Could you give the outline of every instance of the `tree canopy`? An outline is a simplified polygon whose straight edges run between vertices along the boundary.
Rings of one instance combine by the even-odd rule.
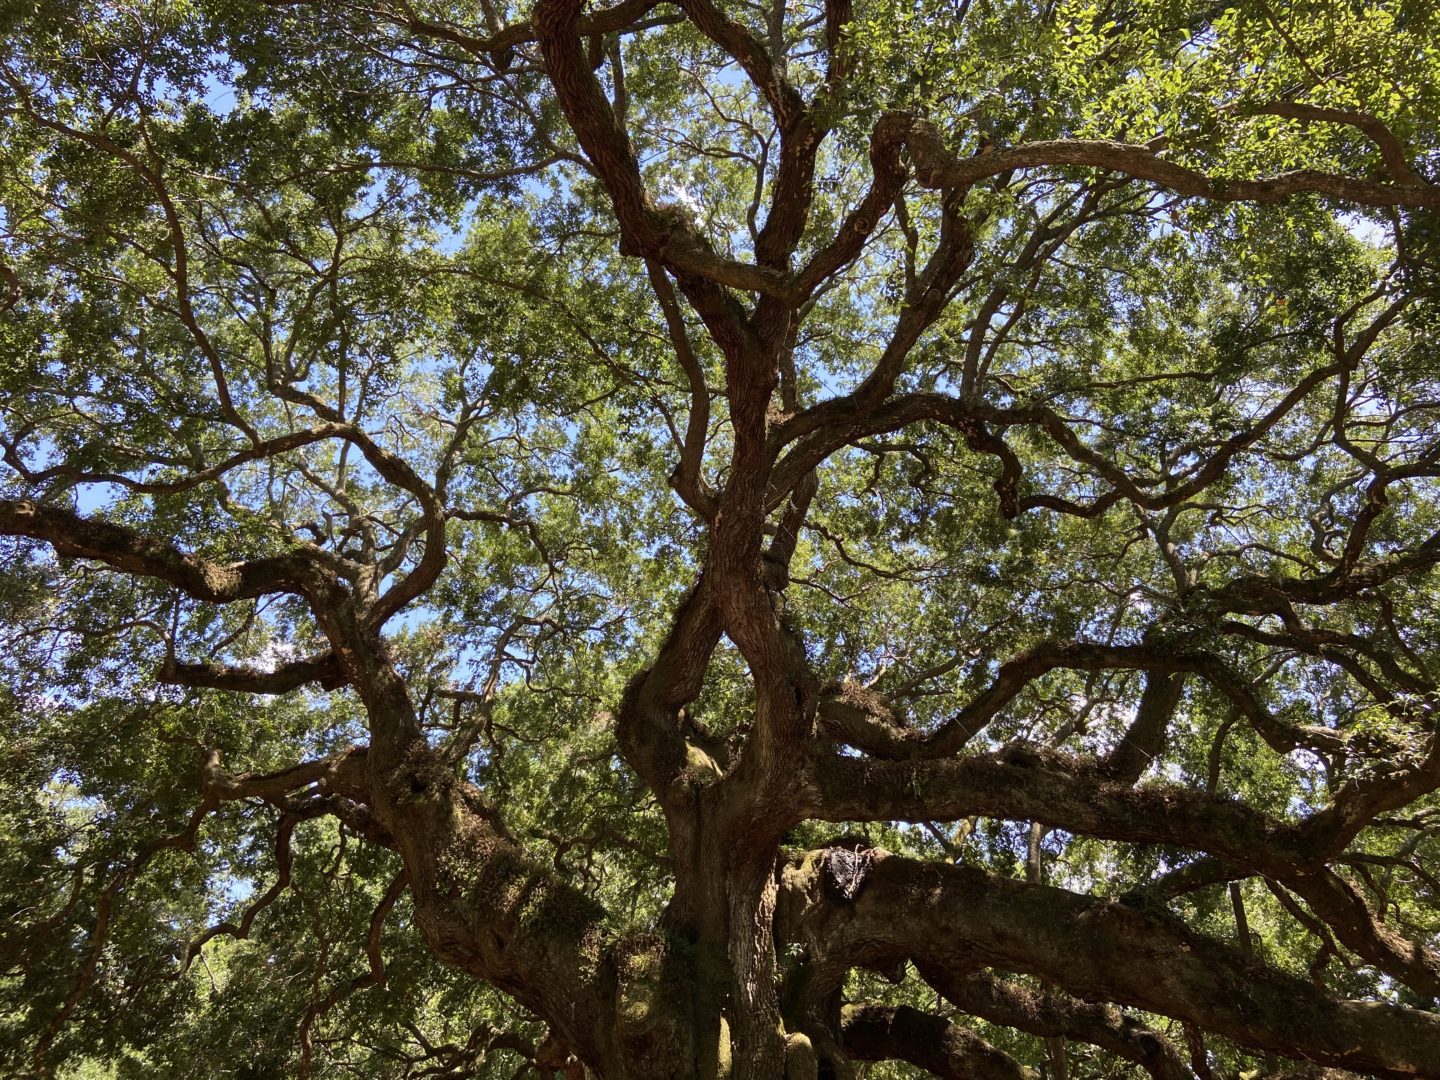
[[[1440,7],[1426,0],[535,0],[5,0],[0,9],[0,1064],[6,1075],[58,1077],[595,1077],[611,1080],[1334,1076],[1440,1077],[1440,576]]]

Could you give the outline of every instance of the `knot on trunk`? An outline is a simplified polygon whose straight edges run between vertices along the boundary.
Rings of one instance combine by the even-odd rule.
[[[866,849],[831,848],[826,854],[824,864],[824,882],[827,894],[831,900],[837,903],[849,904],[854,902],[862,888],[874,859],[873,851]]]

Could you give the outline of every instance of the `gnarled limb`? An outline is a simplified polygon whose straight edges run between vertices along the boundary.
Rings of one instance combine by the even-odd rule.
[[[1402,182],[1382,183],[1316,170],[1304,169],[1256,179],[1217,179],[1162,158],[1158,146],[1099,140],[1050,140],[991,150],[962,160],[947,152],[934,129],[918,121],[909,132],[908,146],[915,161],[917,178],[922,185],[934,188],[967,187],[992,176],[1035,167],[1087,167],[1126,174],[1150,182],[1181,195],[1228,202],[1275,203],[1301,193],[1319,194],[1357,205],[1440,209],[1440,190],[1410,172]]]
[[[910,821],[956,820],[979,815],[1019,821],[1033,820],[1074,833],[1134,843],[1156,843],[1208,852],[1253,872],[1275,877],[1313,870],[1341,851],[1334,843],[1350,818],[1331,807],[1296,825],[1280,821],[1237,800],[1179,786],[1159,785],[1137,788],[1114,782],[1102,767],[1060,752],[1017,746],[996,753],[930,761],[871,761],[816,751],[807,774],[812,800],[803,811],[820,820],[847,821],[905,820]]]
[[[796,276],[796,290],[800,297],[809,297],[814,290],[856,259],[864,249],[864,245],[901,193],[908,175],[899,157],[907,120],[903,115],[891,113],[882,117],[873,130],[870,143],[871,185],[857,206],[848,213],[831,242],[814,254]]]
[[[1379,920],[1359,892],[1338,873],[1326,866],[1309,870],[1273,871],[1265,875],[1273,890],[1282,886],[1307,901],[1311,914],[1291,912],[1311,930],[1331,934],[1357,956],[1400,983],[1423,995],[1440,996],[1440,953],[1422,941],[1407,940]],[[1196,861],[1166,875],[1140,892],[1161,901],[1194,888],[1238,880],[1254,872],[1210,856]],[[1281,904],[1294,909],[1294,900],[1282,897]]]
[[[1151,673],[1146,676],[1145,688],[1137,708],[1134,720],[1122,736],[1120,741],[1104,760],[1104,768],[1118,780],[1133,782],[1162,754],[1167,729],[1182,695],[1184,684],[1184,674],[1160,675]]]
[[[954,756],[1033,681],[1056,669],[1091,670],[1145,670],[1158,680],[1148,705],[1142,702],[1144,725],[1125,737],[1147,740],[1133,743],[1127,752],[1122,744],[1112,768],[1119,777],[1137,768],[1129,752],[1141,753],[1160,734],[1178,696],[1180,684],[1175,677],[1188,673],[1200,674],[1230,698],[1272,748],[1284,753],[1302,746],[1324,752],[1344,752],[1346,737],[1327,728],[1286,724],[1267,709],[1250,684],[1215,654],[1183,643],[1122,645],[1050,639],[1001,664],[992,684],[961,710],[922,739],[891,740],[884,745],[897,756],[911,758]],[[858,737],[870,739],[878,751],[882,745],[873,741],[880,731],[872,724],[862,730],[856,717],[850,719]]]
[[[1141,1066],[1156,1080],[1194,1080],[1182,1057],[1165,1038],[1112,1005],[1095,1004],[1070,998],[1053,990],[1038,991],[988,972],[957,973],[944,967],[919,961],[916,968],[925,980],[961,1011],[995,1024],[1012,1028],[1045,1038],[1061,1037],[1094,1045]]]
[[[61,556],[94,559],[120,571],[166,581],[197,600],[215,603],[230,603],[276,593],[306,594],[330,585],[329,575],[306,551],[298,550],[287,554],[228,564],[216,563],[185,552],[170,543],[146,537],[127,528],[77,514],[66,509],[25,500],[0,500],[0,533],[48,541]]]
[[[157,681],[169,684],[268,695],[282,694],[312,683],[317,683],[326,689],[336,689],[344,685],[345,677],[333,653],[327,652],[307,659],[286,663],[271,671],[264,671],[246,666],[211,663],[187,663],[168,659],[156,674]]]
[[[225,921],[212,925],[188,944],[180,963],[179,974],[183,974],[208,943],[222,935],[241,940],[249,937],[255,919],[290,886],[293,862],[292,839],[295,828],[303,821],[311,820],[324,814],[326,810],[324,800],[311,800],[306,805],[286,810],[277,822],[274,849],[276,876],[271,885],[246,905],[238,922]]]
[[[663,799],[669,799],[672,787],[690,762],[681,721],[681,711],[698,696],[710,658],[719,640],[721,629],[710,580],[704,576],[680,605],[673,620],[670,633],[652,664],[634,677],[626,689],[617,718],[616,734],[627,760]]]
[[[1256,1049],[1393,1078],[1440,1076],[1440,1016],[1412,1009],[1332,997],[1305,981],[1259,964],[1232,947],[1199,934],[1177,922],[1156,918],[1119,903],[998,877],[976,869],[917,862],[877,851],[865,884],[853,905],[838,906],[824,896],[817,873],[786,873],[788,924],[781,927],[788,939],[822,944],[829,964],[879,964],[906,958],[963,971],[980,964],[1039,976],[1080,997],[1126,1004],[1193,1023]]]
[[[581,0],[542,0],[536,6],[532,21],[556,95],[578,140],[609,192],[621,231],[623,253],[654,258],[682,275],[682,286],[697,279],[733,288],[788,297],[794,290],[787,274],[773,269],[743,263],[716,255],[686,223],[655,208],[645,188],[625,130],[619,123],[585,55],[579,32]]]
[[[855,1060],[866,1061],[893,1059],[907,1061],[944,1080],[1031,1080],[1035,1074],[966,1028],[909,1006],[890,1006],[870,1003],[846,1004],[841,1012],[841,1037],[845,1053]]]

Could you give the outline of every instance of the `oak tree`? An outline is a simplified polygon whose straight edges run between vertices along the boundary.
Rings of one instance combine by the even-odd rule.
[[[705,1078],[1300,1076],[1440,1077],[1440,654],[1440,306],[1440,9],[1425,0],[534,0],[9,0],[0,7],[0,631],[0,1068],[10,1075]]]

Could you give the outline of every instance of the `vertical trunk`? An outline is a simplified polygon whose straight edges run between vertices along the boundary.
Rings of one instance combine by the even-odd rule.
[[[672,842],[677,853],[675,894],[663,924],[676,943],[675,966],[688,979],[682,1007],[691,1036],[691,1074],[697,1080],[772,1080],[785,1076],[786,1045],[777,992],[773,922],[777,891],[775,868],[779,837],[770,826],[758,826],[733,810],[736,803],[747,802],[744,789],[722,782],[696,792],[690,814],[671,814]]]
[[[726,950],[727,925],[725,897],[726,871],[723,848],[714,835],[714,788],[696,790],[688,813],[671,815],[672,848],[676,853],[674,893],[663,923],[677,943],[674,962],[687,981],[688,993],[681,1005],[686,1011],[691,1033],[690,1060],[694,1080],[726,1080],[731,1074],[730,1033],[725,1014],[729,968]]]
[[[776,896],[774,856],[766,847],[760,860],[750,851],[743,851],[731,868],[728,901],[729,955],[732,991],[732,1031],[735,1049],[733,1080],[766,1080],[784,1075],[785,1043],[775,985],[774,939],[772,930]]]
[[[1183,1027],[1189,1052],[1191,1067],[1198,1080],[1213,1080],[1213,1073],[1210,1067],[1206,1048],[1203,1033],[1198,1026],[1190,1022],[1184,1022]]]

